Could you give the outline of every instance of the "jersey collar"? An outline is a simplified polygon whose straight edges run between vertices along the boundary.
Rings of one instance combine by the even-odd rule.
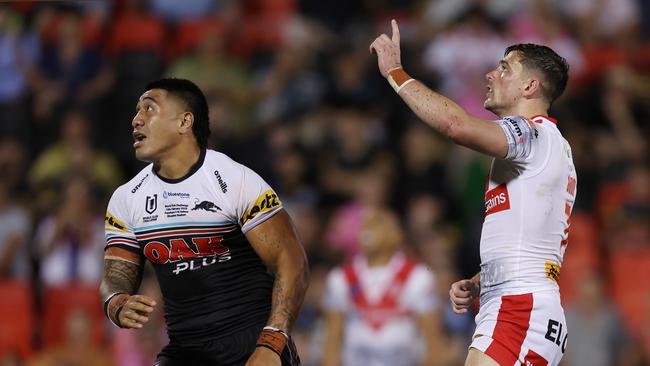
[[[543,115],[536,115],[534,116],[533,116],[529,119],[533,120],[537,118],[542,118],[547,120],[557,125],[557,120],[553,118]]]
[[[195,164],[191,168],[186,175],[179,178],[172,179],[163,177],[158,174],[152,166],[152,170],[156,177],[167,183],[176,184],[174,183],[179,183],[183,181],[191,176],[201,168],[205,159],[206,153],[206,149],[201,149],[199,158]]]

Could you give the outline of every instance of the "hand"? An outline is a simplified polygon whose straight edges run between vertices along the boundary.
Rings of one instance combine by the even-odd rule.
[[[391,20],[392,30],[392,38],[389,38],[386,34],[382,34],[378,37],[372,43],[369,48],[371,53],[377,54],[378,64],[381,73],[386,79],[391,70],[401,67],[400,44],[400,35],[398,26],[396,20]]]
[[[244,366],[266,366],[268,365],[281,366],[281,359],[276,353],[269,349],[264,347],[257,347]]]
[[[465,280],[458,281],[452,284],[449,293],[452,306],[454,312],[459,314],[466,313],[480,293],[480,289],[478,284],[470,279],[463,279]]]
[[[124,304],[119,316],[119,322],[123,328],[131,329],[132,328],[138,329],[143,327],[143,326],[149,319],[148,315],[153,312],[156,301],[147,296],[141,295],[131,295]]]

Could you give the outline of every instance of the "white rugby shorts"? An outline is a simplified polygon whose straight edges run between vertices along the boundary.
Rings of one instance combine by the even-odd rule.
[[[476,319],[477,326],[470,346],[479,350],[491,357],[502,366],[522,365],[527,366],[554,366],[558,365],[566,349],[568,335],[564,313],[558,292],[553,291],[495,297],[482,304]]]

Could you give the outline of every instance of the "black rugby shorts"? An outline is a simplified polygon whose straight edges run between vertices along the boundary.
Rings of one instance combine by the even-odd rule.
[[[229,337],[200,344],[186,345],[181,345],[170,342],[158,355],[154,366],[243,366],[254,351],[257,340],[261,331],[257,326],[249,330],[243,331]],[[281,356],[282,366],[300,366],[300,360],[293,340],[290,338]]]

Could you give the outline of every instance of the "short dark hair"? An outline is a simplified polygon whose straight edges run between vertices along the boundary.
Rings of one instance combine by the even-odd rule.
[[[164,78],[148,83],[145,88],[145,92],[152,89],[162,89],[173,95],[183,101],[188,111],[192,113],[194,117],[194,122],[192,130],[198,144],[201,149],[207,148],[207,141],[210,134],[209,117],[208,105],[205,96],[198,86],[189,80],[177,78]]]
[[[569,66],[566,60],[550,48],[545,45],[529,44],[517,44],[509,46],[504,53],[505,56],[514,51],[519,52],[521,56],[521,62],[523,66],[529,69],[534,69],[542,73],[544,80],[542,83],[542,88],[545,98],[552,104],[565,90],[568,80],[568,74]]]

